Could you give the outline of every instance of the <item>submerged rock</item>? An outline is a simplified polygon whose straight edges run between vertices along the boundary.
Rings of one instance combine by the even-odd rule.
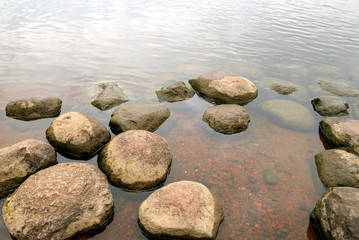
[[[131,130],[120,134],[111,140],[101,152],[98,157],[98,165],[106,174],[112,183],[123,188],[130,190],[144,190],[154,188],[165,181],[172,159],[172,155],[166,140],[160,136],[150,132],[142,130]]]
[[[120,107],[114,111],[111,117],[109,125],[110,125],[112,131],[116,134],[126,131],[131,130],[146,130],[152,132],[158,129],[161,124],[170,116],[170,111],[166,108],[162,106],[158,105],[150,104],[134,104]]]
[[[86,114],[75,112],[70,112],[62,115],[52,122],[51,126],[46,131],[46,137],[51,145],[62,153],[73,158],[85,159],[91,157],[109,141],[111,137],[107,129],[99,122],[94,118]]]
[[[102,91],[96,98],[96,99],[91,102],[91,104],[102,111],[110,109],[116,106],[128,101],[129,99],[124,93],[122,89],[118,87],[116,83],[108,83],[106,84],[105,83],[98,85],[103,89]]]
[[[210,72],[200,75],[198,78],[189,80],[190,85],[200,94],[206,99],[220,104],[225,103],[246,104],[254,100],[258,96],[258,91],[255,85],[251,81],[232,72],[225,70],[219,70]]]
[[[179,81],[165,87],[163,87],[159,90],[156,91],[157,96],[159,101],[162,102],[166,101],[169,102],[174,102],[181,101],[192,98],[194,95],[194,91],[190,88],[187,87],[183,81]]]
[[[92,165],[84,163],[63,163],[43,170],[31,176],[18,188],[16,192],[7,199],[3,207],[2,211],[5,224],[10,234],[17,239],[30,239],[34,240],[53,239],[69,239],[77,234],[98,229],[105,225],[113,213],[114,205],[113,197],[106,177],[98,168]]]
[[[276,83],[272,83],[269,87],[270,89],[275,91],[280,94],[284,95],[288,95],[293,93],[297,91],[298,89],[298,85],[288,82],[274,82]]]
[[[202,120],[208,123],[211,128],[218,132],[225,134],[232,134],[241,132],[247,129],[250,118],[245,109],[239,105],[233,104],[221,104],[223,105],[218,105],[207,108],[203,116]]]
[[[264,182],[268,185],[277,185],[279,182],[279,180],[276,174],[270,169],[267,169],[263,171],[263,176]]]
[[[203,185],[199,183],[190,181],[182,181],[169,184],[151,194],[141,205],[139,209],[139,224],[145,233],[154,238],[187,239],[215,239],[217,234],[220,223],[223,221],[223,211],[221,206],[208,189]]]
[[[0,149],[0,196],[5,196],[11,191],[20,185],[28,177],[32,174],[44,168],[51,166],[57,162],[56,157],[56,153],[52,146],[47,143],[38,140],[32,139],[29,139],[16,143],[10,146],[6,147]]]
[[[312,222],[314,227],[322,233],[323,239],[334,239],[338,240],[347,239],[359,239],[359,230],[358,226],[359,222],[359,189],[348,187],[335,187],[333,188],[329,188],[316,205],[310,216]]]
[[[350,97],[359,97],[359,89],[356,87],[341,80],[323,77],[319,77],[318,80],[318,84],[321,89],[330,92],[339,96]]]
[[[59,116],[61,110],[62,102],[59,98],[53,97],[47,97],[42,99],[36,98],[29,98],[13,101],[7,104],[6,109],[6,115],[9,117],[21,120],[27,121],[45,118],[50,118]]]
[[[323,116],[344,116],[349,115],[349,114],[347,110],[349,107],[348,103],[344,100],[338,97],[332,96],[321,96],[311,100],[314,110]]]

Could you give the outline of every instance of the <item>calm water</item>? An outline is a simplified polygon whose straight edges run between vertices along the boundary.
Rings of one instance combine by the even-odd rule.
[[[158,103],[154,90],[179,80],[186,81],[191,77],[210,70],[225,68],[236,72],[253,81],[259,87],[259,97],[245,107],[251,118],[249,128],[244,132],[229,136],[214,132],[200,118],[210,104],[196,96],[189,101],[162,104],[171,110],[171,117],[155,132],[167,139],[175,156],[166,183],[182,180],[193,180],[205,184],[220,201],[224,207],[225,219],[220,228],[217,239],[308,239],[309,214],[324,190],[317,176],[313,156],[324,149],[318,133],[318,126],[314,126],[311,131],[301,132],[280,125],[262,112],[258,106],[266,100],[279,98],[291,100],[305,105],[319,123],[322,118],[312,110],[309,99],[326,93],[318,88],[316,77],[323,76],[340,79],[355,86],[359,84],[359,2],[355,0],[343,1],[292,1],[288,0],[262,1],[213,1],[118,1],[112,0],[80,1],[1,0],[0,8],[0,147],[28,138],[34,138],[46,141],[45,131],[53,119],[24,122],[6,118],[4,108],[8,102],[25,97],[59,96],[63,101],[62,112],[79,111],[93,115],[107,126],[113,109],[102,112],[91,106],[89,102],[93,99],[92,85],[105,81],[118,81],[131,100],[127,103]],[[150,193],[128,193],[112,186],[116,205],[114,218],[104,230],[91,236],[83,236],[78,239],[145,239],[137,224],[137,213],[139,205]],[[297,94],[282,97],[265,86],[271,77],[293,82],[301,86]],[[279,184],[274,186],[264,184],[263,173],[264,169],[271,169],[279,177]],[[350,103],[351,118],[358,119],[354,105],[358,99],[344,98]],[[0,239],[11,239],[2,221],[0,227]],[[73,161],[58,155],[58,162]],[[96,164],[96,158],[87,161]]]

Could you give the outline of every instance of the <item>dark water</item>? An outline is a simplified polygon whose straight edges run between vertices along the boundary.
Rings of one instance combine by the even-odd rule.
[[[186,81],[192,76],[211,70],[226,68],[247,77],[259,87],[259,97],[245,107],[251,118],[249,128],[244,132],[230,136],[216,133],[201,120],[202,114],[210,104],[196,96],[190,100],[177,103],[161,103],[171,110],[171,117],[155,132],[166,138],[171,147],[174,157],[167,183],[182,180],[193,180],[205,184],[224,206],[225,220],[221,225],[217,239],[301,239],[312,238],[308,230],[309,214],[324,190],[318,178],[312,156],[325,149],[319,137],[317,124],[306,133],[284,126],[263,113],[258,106],[264,101],[272,99],[285,99],[301,103],[309,109],[318,123],[322,118],[311,109],[310,99],[319,95],[329,95],[317,86],[317,77],[321,76],[339,79],[355,86],[359,86],[359,1],[288,1],[224,1],[117,1],[113,0],[83,1],[44,1],[37,0],[10,1],[0,1],[0,147],[28,138],[34,138],[46,141],[45,131],[53,119],[24,122],[6,118],[4,108],[8,102],[25,97],[59,96],[63,101],[62,112],[79,111],[91,114],[107,126],[112,110],[101,112],[88,103],[93,99],[92,85],[105,81],[118,81],[131,100],[127,103],[158,103],[155,92],[159,88],[177,81]],[[150,193],[128,193],[112,186],[116,205],[114,218],[103,231],[91,236],[82,236],[78,239],[145,239],[137,224],[137,213],[139,205]],[[268,89],[267,84],[272,78],[278,78],[300,85],[300,91],[292,95],[282,96]],[[270,186],[263,181],[263,171],[270,168],[279,178],[279,184]],[[358,119],[354,106],[358,99],[346,98],[350,106],[351,118]],[[0,239],[11,239],[2,221],[0,227]],[[59,162],[73,161],[58,155]],[[96,164],[96,157],[87,162]]]

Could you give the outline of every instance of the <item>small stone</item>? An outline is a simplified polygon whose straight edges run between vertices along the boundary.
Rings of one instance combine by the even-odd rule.
[[[321,96],[311,100],[314,110],[323,116],[344,116],[349,115],[349,114],[347,110],[349,107],[348,103],[344,100],[338,97],[332,96]]]
[[[279,180],[276,174],[270,169],[266,169],[265,171],[264,169],[263,176],[264,182],[268,185],[277,185],[279,182]]]
[[[269,86],[271,90],[273,90],[280,94],[284,95],[288,95],[293,93],[297,91],[298,90],[298,86],[295,84],[288,82],[280,82],[276,83],[273,83]]]
[[[162,102],[166,101],[169,102],[174,102],[181,101],[192,98],[194,95],[194,91],[190,88],[187,87],[183,81],[179,81],[165,87],[163,87],[159,90],[156,91],[157,96],[159,101]]]
[[[104,89],[102,91],[96,98],[96,99],[91,102],[91,104],[102,111],[110,109],[116,106],[128,101],[129,99],[124,93],[122,89],[118,87],[116,83],[110,83],[106,84],[101,84],[100,87]]]

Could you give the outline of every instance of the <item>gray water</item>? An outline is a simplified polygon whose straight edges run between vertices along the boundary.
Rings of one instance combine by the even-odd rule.
[[[319,137],[317,125],[307,132],[303,132],[283,126],[260,111],[258,107],[263,101],[279,98],[299,102],[308,108],[319,123],[322,118],[311,109],[310,99],[319,95],[333,95],[320,89],[317,84],[317,77],[324,76],[344,81],[355,87],[359,86],[359,2],[354,0],[344,1],[335,0],[329,1],[264,1],[212,1],[118,1],[112,0],[80,1],[1,0],[0,5],[0,147],[28,138],[34,138],[46,141],[44,132],[53,119],[24,122],[7,118],[4,109],[8,102],[25,97],[57,96],[63,100],[62,112],[79,111],[91,114],[107,126],[110,116],[114,109],[102,112],[91,106],[92,88],[97,83],[105,81],[117,81],[131,99],[128,103],[150,103],[159,104],[154,90],[177,81],[187,81],[190,77],[224,67],[252,80],[259,87],[259,97],[245,107],[252,119],[247,131],[230,136],[216,133],[201,120],[202,114],[210,104],[197,96],[187,101],[172,104],[160,103],[171,110],[171,117],[155,132],[168,140],[174,155],[173,163],[166,183],[182,180],[194,180],[205,184],[224,206],[225,220],[222,224],[217,239],[306,239],[310,212],[325,189],[319,182],[312,156],[325,149]],[[138,206],[150,193],[128,193],[112,186],[116,206],[114,218],[103,231],[78,239],[146,239],[137,225]],[[302,90],[296,94],[283,96],[271,91],[265,84],[272,78],[278,78],[298,84]],[[279,185],[270,187],[264,183],[261,175],[264,169],[273,169],[279,177]],[[345,98],[350,104],[350,118],[358,119],[354,105],[358,101],[354,98]],[[2,221],[0,227],[0,239],[11,239]],[[73,161],[58,155],[59,162]],[[96,164],[95,158],[88,163]]]

